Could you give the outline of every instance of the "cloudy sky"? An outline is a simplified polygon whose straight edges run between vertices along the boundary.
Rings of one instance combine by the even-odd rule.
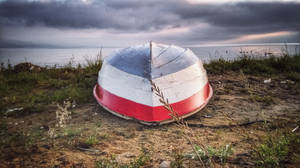
[[[122,46],[126,46],[146,42],[151,40],[163,43],[191,46],[195,45],[257,43],[300,43],[300,0],[266,0],[262,1],[256,0],[158,0],[0,0],[0,47],[19,46],[31,46],[39,47],[44,46],[77,47]]]

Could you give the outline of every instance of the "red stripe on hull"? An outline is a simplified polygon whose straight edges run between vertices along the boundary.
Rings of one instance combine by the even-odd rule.
[[[152,107],[131,101],[113,94],[104,89],[99,85],[97,84],[94,89],[94,95],[98,102],[99,103],[107,108],[112,111],[128,117],[148,122],[158,122],[167,120],[171,120],[170,112],[163,106]],[[181,116],[186,115],[189,113],[193,112],[198,109],[199,109],[207,103],[211,95],[210,91],[212,91],[208,82],[203,88],[203,90],[184,100],[171,104],[174,110]],[[204,96],[204,102],[198,102],[203,98]]]

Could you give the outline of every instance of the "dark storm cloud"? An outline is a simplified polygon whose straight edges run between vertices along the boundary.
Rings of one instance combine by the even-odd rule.
[[[262,27],[266,26],[270,29],[274,29],[268,31],[281,30],[293,30],[300,31],[300,3],[292,2],[244,2],[242,3],[231,4],[215,5],[204,5],[186,6],[182,6],[174,10],[184,19],[191,20],[196,20],[200,19],[215,26],[233,28],[247,28],[251,31],[255,32],[258,31],[266,31],[261,29]],[[235,30],[235,32],[239,30],[238,29]]]
[[[160,7],[153,7],[154,3],[145,3],[130,1],[125,2],[121,1],[117,2],[105,1],[95,1],[90,4],[83,3],[82,1],[75,1],[71,0],[63,1],[59,1],[41,2],[37,1],[31,2],[18,0],[20,1],[13,0],[15,1],[5,1],[0,4],[0,22],[2,25],[9,24],[18,24],[30,26],[35,25],[44,25],[49,27],[74,28],[94,28],[103,29],[108,28],[120,30],[152,30],[159,29],[165,26],[172,26],[168,21],[178,18],[175,14],[163,12]]]
[[[108,14],[104,5],[98,4],[94,6],[85,5],[81,3],[67,2],[37,2],[15,1],[8,1],[1,3],[0,8],[1,24],[24,24],[29,26],[36,25],[43,25],[51,27],[61,27],[84,28],[105,28],[113,26],[117,28],[123,28],[122,23],[115,20],[110,20]]]
[[[51,1],[46,2],[18,0],[9,0],[0,2],[0,25],[24,25],[29,26],[40,25],[49,27],[64,28],[85,28],[108,29],[119,31],[133,32],[158,30],[176,27],[190,27],[190,32],[186,33],[184,38],[188,38],[196,40],[203,39],[219,40],[237,37],[244,34],[252,34],[273,32],[280,31],[293,31],[300,32],[300,3],[292,2],[245,2],[221,4],[191,4],[183,0],[150,0],[146,1],[134,0],[113,0],[91,1],[91,3],[84,3],[79,0]],[[202,30],[198,25],[205,23],[211,26],[209,28]]]

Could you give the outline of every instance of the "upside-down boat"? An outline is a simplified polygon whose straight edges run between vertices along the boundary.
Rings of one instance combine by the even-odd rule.
[[[134,119],[139,121],[144,124],[151,125],[156,125],[168,123],[174,121],[173,117],[170,115],[170,111],[159,101],[160,97],[158,97],[153,89],[153,84],[155,84],[167,99],[169,104],[179,117],[184,118],[196,113],[206,105],[212,96],[213,92],[208,80],[206,71],[203,66],[202,62],[190,49],[186,49],[173,45],[167,45],[150,42],[145,44],[130,47],[122,49],[104,58],[102,66],[98,76],[98,81],[95,87],[93,93],[98,103],[109,112],[125,119]]]

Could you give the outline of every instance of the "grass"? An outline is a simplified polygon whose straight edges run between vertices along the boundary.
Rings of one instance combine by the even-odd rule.
[[[102,124],[101,120],[100,120],[96,122],[96,125],[99,129],[102,125]]]
[[[21,149],[18,150],[22,152],[22,153],[26,153],[26,155],[30,155],[31,150],[35,150],[35,146],[36,147],[38,142],[40,141],[44,134],[45,133],[41,130],[37,128],[38,129],[33,129],[27,132],[19,131],[13,131],[15,132],[9,134],[5,134],[5,131],[7,130],[1,130],[0,133],[1,137],[0,142],[0,151],[1,151],[0,155],[0,159],[2,159],[8,157],[9,157],[7,152],[12,148],[13,148],[17,147]]]
[[[269,134],[266,138],[262,144],[258,145],[256,149],[256,153],[254,153],[254,158],[258,167],[281,167],[287,164],[288,163],[296,162],[300,163],[299,161],[300,143],[300,135],[292,133],[289,131],[279,133],[275,134]]]
[[[241,58],[237,60],[232,61],[228,61],[223,59],[216,60],[204,65],[208,73],[215,74],[221,74],[227,71],[238,71],[242,70],[244,73],[253,75],[262,74],[268,75],[280,73],[295,73],[299,78],[300,68],[300,55],[291,56],[285,55],[281,57],[271,57],[264,59],[255,59],[249,56],[244,56]]]
[[[289,72],[288,74],[287,72],[287,77],[291,80],[298,82],[300,82],[300,73],[294,72]]]
[[[274,99],[270,96],[262,95],[264,96],[254,95],[250,95],[250,100],[252,100],[254,102],[260,102],[267,106],[272,104],[273,102],[274,104]]]
[[[62,130],[61,137],[73,138],[80,135],[81,133],[81,129],[70,128],[66,128]]]
[[[179,132],[181,132],[181,136],[190,144],[193,150],[193,158],[197,158],[200,162],[204,168],[206,164],[211,165],[212,162],[216,161],[220,161],[222,164],[226,162],[228,157],[233,154],[233,152],[230,144],[220,148],[213,148],[209,146],[208,147],[204,146],[206,145],[200,144],[201,146],[195,144],[194,140],[192,138],[195,134],[195,132],[188,125],[178,113],[178,112],[174,110],[172,106],[169,103],[167,98],[165,98],[163,93],[160,89],[155,83],[151,82],[152,88],[155,94],[159,97],[159,101],[161,102],[165,109],[166,109],[170,112],[169,114],[176,123]],[[177,152],[176,154],[176,151],[173,155],[174,159],[175,158],[173,162],[171,162],[171,166],[174,167],[182,167],[183,162],[183,158],[181,154]]]
[[[196,151],[199,154],[203,161],[205,161],[209,163],[212,161],[210,160],[218,161],[223,164],[224,162],[225,164],[227,160],[233,153],[233,152],[232,148],[230,144],[225,145],[227,146],[222,146],[218,148],[210,147],[211,146],[206,146],[205,149],[197,145],[195,145]]]
[[[92,92],[93,86],[96,84],[98,73],[103,63],[99,60],[90,61],[87,66],[83,68],[80,66],[76,68],[67,65],[62,68],[44,68],[39,71],[31,71],[28,69],[21,69],[24,71],[17,71],[9,65],[10,68],[1,68],[0,73],[0,95],[1,99],[0,104],[0,114],[4,115],[7,110],[18,107],[22,107],[24,109],[15,113],[11,113],[8,115],[17,116],[21,116],[32,113],[44,111],[48,105],[55,103],[61,103],[65,100],[68,99],[80,104],[87,102],[93,99]],[[22,63],[26,65],[30,63]]]
[[[41,112],[48,108],[46,106],[54,103],[61,103],[65,100],[68,99],[80,104],[87,102],[93,99],[92,92],[93,87],[96,83],[99,69],[101,68],[102,63],[99,55],[96,60],[86,60],[87,66],[83,67],[80,65],[76,67],[72,67],[71,64],[61,68],[52,67],[52,68],[39,68],[40,70],[36,71],[32,71],[23,67],[33,65],[29,63],[23,63],[13,67],[11,65],[6,68],[3,65],[0,70],[0,95],[1,99],[0,104],[0,114],[4,115],[7,110],[14,108],[23,108],[22,111],[11,112],[9,115],[16,116],[21,116],[33,113]],[[267,75],[281,73],[285,73],[287,78],[297,82],[296,85],[299,85],[298,81],[300,81],[300,54],[292,57],[286,55],[282,57],[272,57],[265,59],[255,59],[245,56],[238,60],[232,61],[226,61],[222,59],[214,61],[204,65],[208,72],[214,74],[221,74],[227,71],[242,71],[247,74],[260,74]]]
[[[43,135],[43,131],[39,129],[35,129],[25,135],[25,147],[28,151],[29,150],[41,139]]]
[[[118,162],[114,156],[111,156],[111,158],[98,160],[95,164],[96,164],[96,168],[139,168],[147,165],[150,160],[150,156],[148,152],[144,150],[143,150],[141,154],[135,159],[129,163],[127,164],[123,164]]]
[[[184,155],[178,150],[173,150],[172,153],[173,160],[171,161],[170,166],[172,168],[183,168],[184,166],[183,167]]]
[[[88,137],[85,143],[88,145],[94,145],[98,143],[98,140],[96,136],[94,135],[92,135]]]

